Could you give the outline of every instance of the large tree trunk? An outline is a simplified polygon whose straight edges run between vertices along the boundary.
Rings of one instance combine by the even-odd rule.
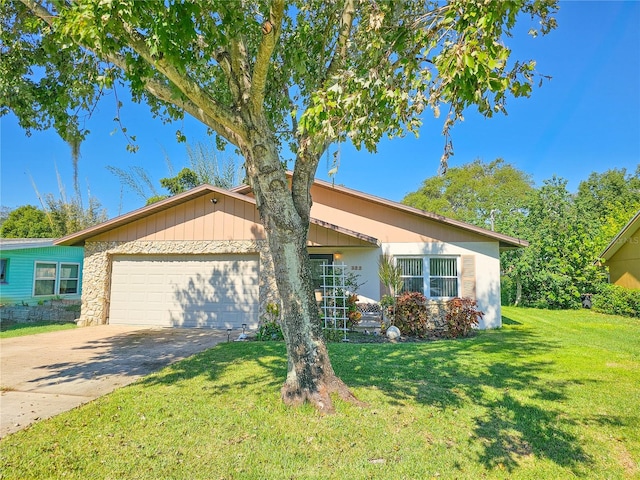
[[[320,320],[312,286],[310,262],[306,248],[309,223],[310,201],[303,207],[295,202],[274,142],[264,123],[251,129],[253,137],[250,145],[243,150],[248,174],[268,240],[275,267],[276,284],[282,303],[282,326],[288,354],[288,373],[281,391],[283,401],[288,405],[298,405],[308,401],[324,412],[333,412],[333,405],[330,394],[337,393],[345,400],[358,402],[346,386],[334,373],[321,332]]]

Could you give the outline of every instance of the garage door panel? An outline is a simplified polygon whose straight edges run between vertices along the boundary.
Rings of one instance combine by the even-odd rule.
[[[258,317],[258,255],[227,255],[193,256],[179,255],[174,257],[154,256],[117,256],[113,259],[110,315],[109,322],[116,324],[132,324],[162,326],[191,326],[225,328],[241,328],[243,322],[256,329]]]

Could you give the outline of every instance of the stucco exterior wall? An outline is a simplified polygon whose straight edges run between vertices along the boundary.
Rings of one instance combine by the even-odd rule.
[[[266,310],[266,305],[270,302],[278,302],[277,289],[275,285],[273,264],[267,242],[263,240],[247,241],[157,241],[136,240],[127,242],[87,241],[85,245],[84,272],[85,282],[83,286],[82,301],[82,309],[79,325],[96,325],[108,323],[109,303],[109,296],[111,284],[112,255],[151,255],[166,254],[170,255],[193,254],[201,255],[232,254],[246,254],[255,253],[259,255],[260,268],[259,291],[259,297],[260,317]]]
[[[386,243],[382,247],[385,252],[394,256],[402,256],[413,255],[417,256],[446,255],[458,256],[471,255],[475,256],[475,279],[476,299],[479,309],[485,313],[478,327],[484,329],[497,328],[501,327],[500,268],[499,247],[497,242],[472,242],[452,243],[430,242],[428,243]]]
[[[358,288],[358,294],[378,302],[384,292],[378,276],[378,262],[383,252],[395,256],[425,256],[438,255],[465,256],[470,255],[475,258],[475,295],[479,308],[485,315],[478,328],[482,329],[497,328],[501,327],[500,272],[499,247],[497,242],[472,242],[450,243],[439,242],[415,243],[400,242],[396,243],[385,243],[379,248],[330,248],[326,247],[310,248],[308,252],[320,254],[324,253],[333,254],[335,262],[343,262],[351,268],[351,272],[357,275],[360,282],[365,282]],[[432,316],[444,316],[443,302],[434,300],[430,302]]]

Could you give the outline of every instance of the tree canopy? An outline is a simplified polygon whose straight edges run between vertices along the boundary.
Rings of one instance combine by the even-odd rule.
[[[581,295],[595,292],[600,284],[606,280],[603,270],[594,264],[601,252],[617,233],[640,208],[640,167],[632,174],[623,169],[610,169],[602,173],[592,172],[588,178],[580,182],[576,193],[568,192],[566,179],[554,177],[546,180],[537,188],[528,174],[501,160],[486,163],[478,160],[449,169],[445,174],[427,178],[420,189],[407,195],[403,203],[486,228],[493,224],[496,231],[528,240],[529,248],[502,252],[501,260],[503,275],[501,288],[503,303],[548,308],[575,308],[581,306]]]
[[[534,78],[535,61],[510,60],[511,50],[503,41],[510,36],[519,17],[532,17],[532,35],[555,28],[555,1],[528,0],[489,2],[459,0],[446,3],[416,0],[371,2],[274,1],[144,2],[133,0],[46,2],[9,0],[0,7],[2,15],[1,114],[13,111],[26,131],[52,127],[73,146],[88,134],[81,121],[106,89],[125,84],[132,89],[134,100],[148,102],[153,113],[169,120],[180,119],[186,112],[201,120],[223,139],[239,146],[249,138],[246,123],[237,108],[249,104],[255,113],[265,113],[281,144],[291,141],[296,152],[305,139],[320,135],[324,141],[351,139],[355,145],[373,149],[382,135],[400,135],[417,129],[424,109],[450,108],[452,122],[473,104],[486,116],[505,111],[508,96],[529,95]]]
[[[332,410],[331,392],[354,399],[344,384],[334,375],[322,337],[312,286],[310,266],[306,248],[311,202],[310,190],[321,155],[332,142],[350,141],[357,147],[374,151],[382,136],[398,136],[417,131],[424,111],[430,108],[437,117],[445,109],[443,166],[453,151],[448,131],[468,107],[475,106],[484,117],[505,111],[508,97],[528,96],[536,79],[534,60],[513,59],[507,43],[518,20],[531,19],[530,34],[546,33],[555,26],[555,0],[467,1],[384,0],[374,1],[281,0],[184,2],[157,0],[92,0],[62,1],[8,0],[0,5],[0,37],[3,47],[0,68],[0,115],[13,111],[26,131],[52,127],[76,150],[88,132],[81,121],[108,88],[130,88],[134,100],[148,103],[152,114],[170,122],[189,114],[207,125],[220,141],[232,143],[244,157],[246,171],[266,233],[282,305],[281,314],[289,361],[282,397],[290,405],[309,400],[323,410]],[[292,179],[287,180],[281,153],[288,146],[295,156]],[[136,150],[134,135],[129,149]]]
[[[10,211],[0,228],[0,237],[7,238],[54,238],[52,226],[48,220],[45,212],[37,207],[30,205],[24,205]]]
[[[510,222],[512,214],[522,209],[533,190],[533,181],[529,175],[501,159],[497,159],[488,163],[478,160],[459,166],[448,169],[444,174],[427,178],[419,190],[406,195],[402,202],[411,206],[460,220],[486,228],[491,228],[506,233],[506,223]]]

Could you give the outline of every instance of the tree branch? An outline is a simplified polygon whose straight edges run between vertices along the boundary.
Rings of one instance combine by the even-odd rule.
[[[241,125],[233,120],[230,113],[226,112],[209,96],[204,93],[196,83],[192,81],[185,75],[180,75],[176,69],[164,62],[164,65],[159,65],[160,61],[154,60],[143,38],[123,21],[124,28],[127,33],[130,46],[135,49],[145,61],[154,67],[183,92],[187,99],[176,97],[169,87],[156,79],[150,78],[143,79],[145,89],[156,98],[182,109],[214,130],[232,143],[237,146],[246,139],[246,135]],[[99,52],[85,45],[79,45],[105,61],[113,64],[125,72],[130,73],[125,57],[116,52],[112,53]],[[21,0],[23,4],[39,18],[52,27],[56,16],[34,0]]]
[[[336,74],[338,70],[343,63],[347,56],[347,48],[355,13],[355,8],[353,0],[346,0],[344,6],[342,14],[338,40],[335,51],[325,75],[324,81],[327,81],[331,76]]]
[[[231,113],[221,106],[185,73],[181,73],[167,61],[154,58],[142,35],[125,22],[121,21],[127,37],[127,44],[135,50],[142,58],[170,81],[201,111],[203,115],[211,119],[217,124],[225,128],[220,133],[225,136],[230,131],[235,133],[235,138],[246,138],[246,134],[240,120],[236,121]]]
[[[250,68],[245,41],[241,38],[233,38],[230,42],[230,62],[231,68],[230,83],[230,87],[239,105],[243,105],[248,101],[250,96],[251,80]]]
[[[234,130],[229,129],[207,114],[204,110],[194,103],[187,99],[177,98],[168,86],[154,79],[144,79],[144,88],[153,96],[165,102],[170,103],[183,110],[215,131],[234,145],[240,147],[241,143],[245,141],[246,137]]]
[[[330,141],[319,136],[315,137],[305,135],[300,140],[295,162],[292,180],[292,196],[296,210],[305,221],[309,221],[309,214],[312,203],[312,199],[310,195],[310,190],[313,183],[319,162],[322,155],[329,146]]]
[[[273,0],[268,21],[263,28],[263,37],[259,47],[251,81],[251,88],[250,92],[251,104],[254,113],[259,113],[262,111],[266,85],[266,80],[268,73],[272,55],[274,50],[280,33],[282,20],[284,12],[284,0]]]

